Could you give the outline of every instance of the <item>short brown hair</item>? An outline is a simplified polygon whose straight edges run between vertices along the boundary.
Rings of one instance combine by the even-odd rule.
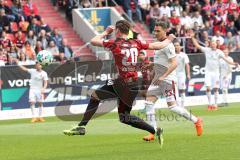
[[[168,27],[169,27],[167,22],[161,21],[156,21],[155,26],[159,26],[164,30],[168,29]]]
[[[126,20],[120,20],[116,22],[116,29],[118,29],[121,33],[125,34],[129,34],[129,31],[131,27],[130,23]]]

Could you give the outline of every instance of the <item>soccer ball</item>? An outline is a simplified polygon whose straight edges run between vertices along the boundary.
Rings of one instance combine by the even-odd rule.
[[[37,55],[37,61],[42,65],[48,65],[52,63],[53,61],[53,57],[51,53],[52,52],[50,52],[46,50],[44,50],[40,51]]]

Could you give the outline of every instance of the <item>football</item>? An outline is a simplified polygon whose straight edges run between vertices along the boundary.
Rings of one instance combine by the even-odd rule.
[[[47,50],[44,50],[40,51],[37,55],[37,61],[42,65],[48,65],[52,63],[53,62],[53,58],[52,54],[48,51]]]

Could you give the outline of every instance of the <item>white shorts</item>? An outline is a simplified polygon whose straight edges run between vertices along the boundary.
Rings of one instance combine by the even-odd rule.
[[[172,83],[173,84],[171,84],[167,82],[163,81],[160,85],[155,85],[151,84],[148,89],[147,93],[147,97],[148,96],[165,97],[167,102],[171,102],[176,101],[176,84],[173,80]]]
[[[221,76],[220,83],[221,81],[221,89],[228,89],[231,83],[232,77],[232,75],[228,76]]]
[[[41,94],[41,90],[39,89],[30,89],[29,92],[29,102],[43,102],[43,95]]]
[[[186,75],[182,74],[178,74],[177,77],[177,85],[179,90],[186,90]]]
[[[207,73],[206,71],[205,76],[205,85],[206,87],[210,87],[211,89],[215,88],[219,88],[220,80],[220,74],[218,73]]]

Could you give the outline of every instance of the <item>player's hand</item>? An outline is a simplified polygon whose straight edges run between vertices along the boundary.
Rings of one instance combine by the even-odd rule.
[[[190,74],[188,74],[187,77],[188,80],[192,79],[191,78]]]
[[[238,68],[240,67],[240,65],[237,63],[235,63],[235,67]]]
[[[109,35],[114,31],[115,27],[111,25],[112,26],[108,26],[105,31],[107,34],[108,35]]]
[[[160,85],[164,79],[164,77],[160,77],[160,78],[152,83],[155,85]]]
[[[173,34],[169,34],[168,38],[171,42],[172,41],[177,37]]]

